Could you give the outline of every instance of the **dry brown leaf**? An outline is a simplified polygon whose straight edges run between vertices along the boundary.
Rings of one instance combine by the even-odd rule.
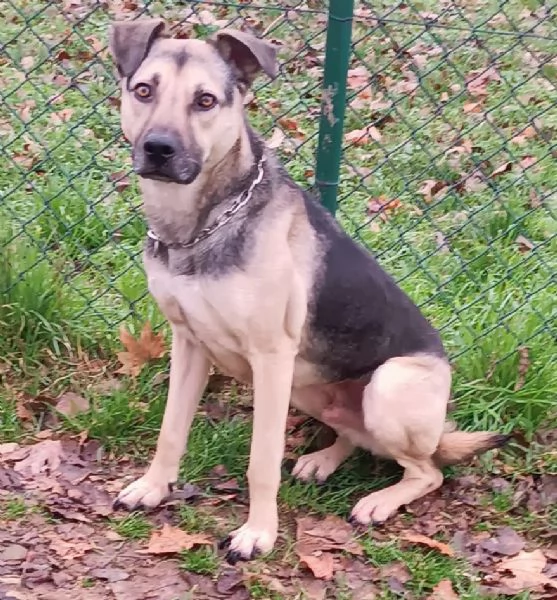
[[[72,561],[77,558],[84,556],[86,552],[90,551],[96,548],[95,545],[85,540],[79,540],[73,539],[70,543],[60,538],[51,540],[50,549],[63,559]]]
[[[163,357],[166,352],[165,344],[162,334],[154,334],[148,321],[142,329],[139,339],[134,338],[123,324],[120,329],[120,339],[127,351],[118,353],[118,359],[123,365],[115,372],[130,375],[135,378],[149,361]]]
[[[364,87],[368,85],[370,80],[370,74],[365,66],[362,65],[348,70],[347,79],[347,85],[352,89],[359,90]]]
[[[57,411],[69,417],[71,417],[88,410],[89,410],[89,400],[73,392],[66,392],[59,397],[55,406]]]
[[[523,551],[516,556],[501,562],[497,567],[497,570],[502,573],[507,572],[511,573],[513,577],[502,577],[501,582],[518,593],[527,590],[531,590],[548,586],[557,589],[557,581],[542,573],[546,566],[547,560],[542,551],[538,549],[531,552]]]
[[[466,113],[478,113],[482,112],[482,103],[483,102],[480,101],[476,102],[469,102],[464,104],[463,107],[463,112]]]
[[[70,108],[65,108],[60,111],[52,113],[50,116],[50,119],[53,124],[58,125],[69,121],[74,113],[74,109]]]
[[[460,597],[456,594],[453,588],[451,580],[441,580],[433,589],[433,593],[426,600],[459,600]]]
[[[498,167],[491,173],[490,177],[495,177],[502,174],[512,170],[512,163],[509,161],[504,163]]]
[[[422,184],[420,188],[418,189],[418,193],[423,194],[425,202],[431,202],[438,194],[440,195],[446,187],[446,183],[441,181],[435,180],[425,180]]]
[[[332,553],[322,552],[315,555],[311,554],[307,555],[299,554],[300,560],[303,563],[309,568],[315,577],[319,579],[330,580],[333,578],[334,570],[334,562]]]
[[[420,534],[408,532],[401,536],[401,539],[415,544],[424,545],[432,549],[438,550],[440,553],[451,557],[455,555],[454,550],[447,544]]]
[[[531,208],[534,209],[540,208],[542,206],[542,202],[539,197],[536,190],[532,188],[530,191],[529,197],[530,201],[529,203]]]
[[[392,199],[383,195],[370,199],[367,206],[368,214],[379,214],[381,219],[384,221],[388,221],[388,213],[393,212],[402,206],[402,204],[400,200],[396,198]]]
[[[283,117],[278,120],[279,125],[281,125],[284,129],[288,131],[297,139],[301,140],[305,139],[305,134],[300,128],[298,123],[295,119],[288,117]]]
[[[516,237],[515,243],[517,243],[519,247],[519,252],[524,253],[528,252],[534,248],[534,245],[529,239],[522,235],[520,235]]]
[[[535,137],[537,133],[535,128],[532,126],[528,126],[522,131],[511,139],[510,142],[519,145],[525,144],[528,139]]]
[[[522,157],[520,161],[518,163],[519,167],[523,169],[527,169],[529,168],[537,162],[537,158],[533,156],[529,155],[525,155],[527,156]]]
[[[345,141],[353,144],[359,146],[368,144],[371,139],[377,142],[381,141],[382,135],[380,131],[376,127],[372,126],[367,127],[362,129],[357,129],[347,133],[345,136]]]
[[[45,470],[54,471],[60,466],[64,453],[60,440],[44,440],[30,447],[29,452],[25,458],[14,465],[14,470],[18,472],[23,472],[28,471],[33,475],[37,475]]]
[[[520,390],[524,386],[526,375],[530,365],[529,354],[529,350],[527,346],[522,346],[518,348],[519,355],[518,374],[518,378],[515,384],[515,391]]]
[[[147,549],[138,551],[144,554],[163,554],[176,553],[190,549],[197,545],[212,545],[213,541],[205,535],[201,534],[190,534],[180,529],[164,523],[162,530],[153,532],[149,541]]]
[[[475,96],[487,96],[488,92],[487,89],[487,85],[491,82],[501,81],[501,78],[495,67],[489,67],[485,69],[473,71],[466,77],[466,86],[470,95]]]
[[[109,178],[114,184],[114,186],[117,192],[121,193],[131,185],[129,178],[126,172],[122,171],[118,171],[110,174]]]
[[[22,68],[27,71],[31,69],[33,67],[35,60],[33,56],[26,56],[22,58],[21,63]]]
[[[271,149],[275,149],[280,147],[285,139],[284,131],[280,127],[275,127],[270,138],[266,141],[266,145]]]

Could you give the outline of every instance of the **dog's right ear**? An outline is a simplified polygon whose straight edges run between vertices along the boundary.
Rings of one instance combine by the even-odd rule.
[[[159,19],[144,18],[135,20],[115,22],[111,24],[109,35],[109,46],[120,76],[128,78],[137,70],[147,55],[154,41],[163,34],[165,23]]]

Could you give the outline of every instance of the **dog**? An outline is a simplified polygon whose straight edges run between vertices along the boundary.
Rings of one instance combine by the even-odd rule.
[[[284,451],[286,421],[290,404],[334,429],[338,437],[331,446],[299,458],[292,473],[298,479],[325,481],[357,447],[398,462],[405,470],[401,482],[359,499],[349,518],[358,524],[382,523],[407,504],[442,486],[442,467],[504,444],[508,437],[496,433],[449,431],[446,418],[451,386],[451,369],[440,336],[410,299],[367,251],[355,243],[318,201],[291,180],[283,166],[248,123],[243,102],[250,85],[261,72],[272,78],[279,74],[275,46],[242,31],[223,29],[207,40],[169,38],[162,20],[147,18],[111,24],[110,49],[121,80],[121,125],[132,147],[133,167],[138,176],[149,230],[143,252],[149,290],[171,326],[172,338],[169,392],[155,454],[146,474],[121,491],[115,505],[129,509],[157,507],[169,494],[176,479],[192,422],[212,366],[254,388],[253,430],[247,475],[250,501],[248,521],[225,540],[228,561],[247,560],[273,549],[278,533],[277,497]]]

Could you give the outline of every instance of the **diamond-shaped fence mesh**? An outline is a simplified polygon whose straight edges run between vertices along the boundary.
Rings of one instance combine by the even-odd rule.
[[[353,17],[352,44],[337,215],[350,234],[369,247],[440,328],[453,357],[467,352],[472,366],[480,355],[496,363],[524,348],[543,347],[555,342],[557,188],[555,14],[548,4],[532,1],[388,2],[358,2]],[[279,45],[280,76],[271,82],[260,79],[246,102],[250,120],[281,156],[294,179],[307,188],[313,184],[327,27],[328,2],[289,0],[282,3],[64,0],[49,2],[5,0],[0,5],[2,21],[0,148],[2,159],[0,178],[0,325],[18,320],[17,335],[26,334],[25,310],[39,316],[44,326],[69,319],[80,336],[111,339],[118,324],[127,319],[161,321],[147,293],[140,258],[145,230],[135,178],[131,175],[129,149],[119,129],[117,84],[106,44],[108,21],[148,14],[164,17],[176,37],[203,37],[224,26],[242,27]]]

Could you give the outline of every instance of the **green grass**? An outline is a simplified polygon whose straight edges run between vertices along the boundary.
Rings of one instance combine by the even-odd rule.
[[[153,528],[152,524],[148,520],[142,513],[134,512],[122,518],[114,519],[111,522],[111,528],[120,536],[127,539],[143,539],[148,538]]]
[[[203,547],[193,550],[185,551],[180,554],[181,561],[180,559],[181,569],[201,575],[214,575],[218,570],[220,564],[220,560],[215,552],[212,548]]]
[[[5,499],[0,499],[0,520],[9,521],[20,519],[26,515],[30,511],[30,507],[27,506],[23,500],[17,497],[9,497]]]
[[[493,20],[499,4],[493,1],[443,12],[438,23],[454,28],[424,27],[412,5],[393,12],[379,28],[363,14],[354,22],[352,68],[365,64],[372,74],[371,96],[384,104],[373,110],[349,92],[346,132],[373,124],[381,131],[381,140],[346,148],[341,173],[338,218],[350,234],[373,251],[441,332],[454,361],[455,418],[464,428],[520,432],[530,441],[537,430],[555,428],[557,384],[556,336],[557,200],[557,163],[551,153],[557,115],[550,109],[557,98],[546,77],[556,79],[550,65],[538,67],[528,62],[523,46],[511,47],[515,39],[502,33],[532,27],[521,1],[505,3],[506,20]],[[105,97],[118,95],[106,52],[92,65],[90,43],[104,42],[110,14],[101,6],[71,28],[57,3],[42,7],[20,0],[4,8],[4,36],[9,42],[0,63],[2,105],[0,123],[3,164],[0,178],[0,441],[17,440],[25,433],[16,413],[18,392],[57,394],[71,387],[89,397],[91,410],[62,424],[71,431],[85,431],[111,449],[144,457],[155,445],[167,389],[158,376],[167,370],[166,359],[150,366],[134,381],[123,378],[120,389],[99,392],[83,357],[100,360],[112,372],[121,321],[137,333],[145,321],[167,327],[147,291],[140,255],[145,230],[136,179],[118,193],[111,180],[130,169],[130,152],[120,133],[117,110]],[[312,182],[320,97],[320,72],[295,54],[301,49],[300,35],[310,37],[317,56],[324,42],[324,21],[315,16],[290,13],[281,21],[280,11],[248,9],[270,36],[285,41],[280,57],[290,61],[275,82],[260,82],[248,111],[251,122],[268,136],[281,117],[296,124],[306,142],[299,147],[292,132],[278,152],[293,178],[306,188]],[[279,494],[282,511],[347,514],[358,495],[384,486],[398,476],[398,469],[360,454],[322,486],[302,484],[285,475]],[[219,464],[244,487],[251,423],[231,408],[229,419],[196,418],[181,475],[208,490],[207,475]],[[422,596],[442,577],[451,579],[462,599],[477,599],[473,577],[460,562],[392,545],[368,548],[370,562],[403,559],[416,570],[412,592]],[[496,56],[500,81],[489,82],[481,113],[465,112],[466,103],[477,100],[466,93],[465,77],[488,64],[490,55]],[[504,456],[517,475],[557,470],[555,455],[535,445],[521,453]],[[210,513],[186,506],[179,509],[178,522],[187,531],[205,531],[221,527]],[[110,524],[122,537],[147,537],[152,526],[137,514]],[[199,573],[214,574],[215,557],[203,549],[182,555],[183,567]],[[469,191],[458,182],[480,165],[487,175],[509,160],[514,168]],[[368,201],[380,196],[400,200],[400,207],[385,220],[367,215]],[[184,14],[185,7],[167,1],[153,3],[153,11],[171,20]],[[552,54],[549,42],[539,37],[522,41],[542,62]],[[443,181],[447,193],[428,202],[419,191],[426,180]],[[510,508],[511,498],[497,493],[488,500],[501,518]],[[539,133],[519,144],[509,141],[535,119]],[[506,516],[518,530],[540,525],[523,514]],[[528,347],[527,371],[520,375],[518,347]],[[420,79],[415,94],[401,85],[411,74]],[[422,0],[419,11],[441,12],[437,2]],[[520,252],[517,236],[524,236],[535,245],[531,251]],[[482,27],[471,42],[464,17]],[[54,124],[52,114],[70,110],[69,120]],[[539,161],[522,172],[517,163],[531,156]],[[253,584],[252,597],[269,597],[270,592]],[[548,21],[534,29],[538,36],[551,34]],[[471,153],[450,152],[466,140]],[[238,14],[225,6],[218,15],[224,19]],[[199,36],[213,26],[196,25],[192,31]],[[39,36],[56,46],[52,58]],[[62,92],[62,101],[50,104],[46,100]],[[481,465],[489,473],[494,465],[486,458]],[[387,2],[382,9],[387,13],[399,3]],[[4,515],[19,514],[16,502]],[[30,70],[21,66],[31,56],[34,62]],[[532,198],[544,199],[540,207],[532,207]],[[435,46],[449,51],[427,54]],[[414,54],[427,57],[412,64]],[[449,250],[438,249],[440,238]]]

